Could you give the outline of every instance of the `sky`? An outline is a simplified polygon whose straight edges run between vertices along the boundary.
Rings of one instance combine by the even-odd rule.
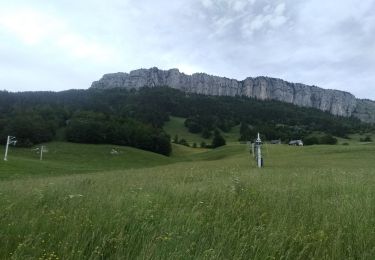
[[[200,72],[242,80],[247,77],[266,76],[332,89],[348,91],[360,98],[375,99],[375,0],[215,0],[105,0],[27,0],[0,0],[0,90],[19,91],[53,90],[57,91],[75,88],[84,89],[89,88],[92,82],[99,79],[104,73],[128,72],[134,69],[156,67],[163,69],[177,68],[187,74]]]

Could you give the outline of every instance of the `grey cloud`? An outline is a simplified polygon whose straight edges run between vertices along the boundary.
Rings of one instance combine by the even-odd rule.
[[[13,6],[26,6],[41,12],[52,13],[63,20],[75,35],[82,37],[82,44],[97,43],[99,47],[113,49],[109,60],[92,62],[88,57],[82,58],[66,55],[52,45],[30,46],[26,47],[22,44],[0,44],[0,70],[12,69],[12,75],[19,71],[27,74],[28,79],[17,79],[17,83],[12,84],[11,78],[3,74],[1,78],[9,90],[19,90],[21,85],[28,85],[35,89],[62,89],[66,85],[83,88],[89,87],[91,82],[107,72],[127,71],[141,67],[158,66],[162,68],[178,67],[189,72],[203,71],[212,74],[240,79],[250,76],[264,75],[282,78],[286,80],[317,85],[324,88],[335,88],[352,92],[359,97],[375,98],[375,76],[373,72],[375,68],[375,17],[375,1],[371,0],[358,1],[352,0],[329,1],[317,0],[298,1],[294,0],[193,0],[168,1],[164,0],[153,1],[147,0],[132,1],[114,0],[105,1],[93,0],[75,1],[71,0],[30,2],[21,0],[14,0]],[[5,36],[7,41],[17,41],[4,34],[0,25],[0,39]],[[45,78],[50,82],[55,79],[57,88],[47,84]],[[98,50],[93,48],[92,53]]]

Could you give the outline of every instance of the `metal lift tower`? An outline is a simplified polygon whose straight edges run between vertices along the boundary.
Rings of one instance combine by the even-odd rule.
[[[8,136],[7,139],[6,148],[5,150],[4,161],[7,161],[7,158],[9,146],[11,144],[16,145],[17,141],[15,137],[11,136]]]
[[[255,143],[255,157],[257,164],[258,168],[262,168],[263,166],[263,162],[262,153],[261,148],[262,150],[262,143],[259,132],[256,140]]]

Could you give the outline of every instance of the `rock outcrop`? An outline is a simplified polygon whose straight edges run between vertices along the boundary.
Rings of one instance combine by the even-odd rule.
[[[357,99],[357,105],[354,111],[353,112],[353,116],[358,118],[362,121],[371,123],[375,123],[375,103],[374,101],[361,99]]]
[[[119,87],[130,88],[140,88],[146,86],[152,87],[157,86],[167,86],[187,92],[209,95],[222,95],[231,96],[242,95],[263,100],[276,100],[306,107],[311,107],[330,112],[334,115],[344,116],[348,117],[353,115],[367,122],[375,122],[375,102],[368,100],[358,100],[352,94],[343,91],[323,89],[315,86],[310,86],[298,83],[291,83],[280,79],[265,77],[250,77],[240,81],[223,77],[213,76],[203,73],[196,73],[190,76],[180,72],[178,69],[164,70],[160,70],[157,68],[135,70],[128,73],[120,73],[106,74],[98,81],[92,82],[92,88],[98,88],[102,89]]]

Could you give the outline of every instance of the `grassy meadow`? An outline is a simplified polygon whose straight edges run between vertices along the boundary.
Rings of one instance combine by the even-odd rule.
[[[264,145],[265,168],[257,170],[246,145],[234,143],[214,150],[197,149],[175,145],[171,158],[126,147],[57,143],[46,144],[49,150],[42,161],[38,161],[38,155],[30,149],[11,148],[8,162],[0,161],[0,259],[375,259],[375,144],[357,144],[329,146],[291,147],[284,145]],[[113,147],[119,152],[115,155],[109,154]]]
[[[212,138],[208,139],[204,139],[200,134],[196,134],[190,133],[186,127],[184,127],[185,118],[170,116],[170,120],[165,124],[164,129],[170,135],[172,139],[177,135],[180,139],[184,139],[188,142],[191,147],[195,142],[199,148],[201,142],[205,142],[206,144],[210,144]],[[223,132],[221,133],[227,142],[237,142],[240,136],[239,131],[240,130],[240,126],[239,125],[234,127],[227,133]]]

